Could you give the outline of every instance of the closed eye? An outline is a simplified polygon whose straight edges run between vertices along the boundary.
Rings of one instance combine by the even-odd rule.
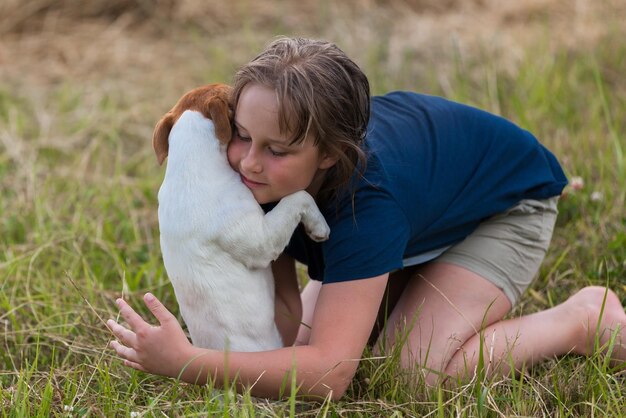
[[[286,156],[288,153],[286,152],[273,150],[271,147],[268,147],[269,150],[272,155],[278,157]]]
[[[234,137],[245,142],[247,142],[251,141],[251,138],[246,136],[243,136],[239,131],[239,129],[235,128],[234,131]]]
[[[233,138],[243,142],[251,142],[252,138],[248,136],[242,135],[237,125],[235,125],[233,133]],[[277,157],[281,157],[285,156],[289,153],[285,151],[280,151],[273,148],[271,146],[267,146],[267,150],[269,151],[271,155]]]

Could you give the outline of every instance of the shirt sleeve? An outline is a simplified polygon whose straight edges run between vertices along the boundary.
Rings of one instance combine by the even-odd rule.
[[[402,268],[403,257],[410,235],[409,221],[393,197],[382,189],[370,185],[359,189],[353,200],[348,196],[335,214],[329,214],[331,231],[330,239],[322,245],[323,256],[325,263],[323,278],[324,283],[340,282],[373,277]]]

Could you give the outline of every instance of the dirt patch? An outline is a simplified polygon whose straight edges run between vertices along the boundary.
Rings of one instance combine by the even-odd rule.
[[[592,48],[608,31],[624,31],[619,22],[626,21],[626,3],[620,0],[528,0],[523,2],[490,0],[390,0],[348,0],[341,2],[312,0],[265,2],[238,0],[228,2],[192,0],[95,0],[87,2],[79,0],[3,0],[0,8],[0,84],[43,86],[65,82],[97,84],[101,89],[112,85],[130,92],[138,82],[174,93],[210,78],[229,80],[228,72],[247,60],[274,36],[281,34],[318,37],[332,40],[362,64],[383,66],[386,71],[394,71],[408,55],[416,60],[448,62],[452,53],[462,58],[485,52],[499,61],[499,65],[514,71],[518,62],[536,48],[565,49]],[[372,57],[371,50],[381,50],[385,53]],[[210,62],[217,57],[221,60],[214,65]],[[219,68],[221,72],[212,73],[212,68]]]

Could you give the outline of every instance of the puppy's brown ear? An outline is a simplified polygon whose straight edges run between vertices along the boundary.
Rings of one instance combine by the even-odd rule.
[[[209,99],[208,110],[210,117],[214,124],[216,136],[221,143],[226,144],[232,139],[232,129],[231,120],[232,114],[227,97],[214,96]]]
[[[169,112],[159,121],[155,127],[153,134],[152,141],[153,146],[159,165],[161,165],[167,156],[169,147],[169,140],[168,140],[170,132],[173,126],[173,117]]]

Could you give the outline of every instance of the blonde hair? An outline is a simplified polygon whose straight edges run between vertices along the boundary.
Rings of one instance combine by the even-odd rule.
[[[361,146],[365,137],[370,113],[370,93],[368,79],[358,66],[340,49],[330,42],[300,38],[279,38],[267,46],[264,51],[237,71],[234,78],[232,99],[234,110],[245,85],[256,83],[274,89],[278,98],[280,132],[291,136],[291,144],[300,143],[311,133],[322,153],[338,158],[337,162],[328,172],[317,197],[319,202],[328,202],[341,189],[348,186],[356,170],[361,175],[367,162]]]

